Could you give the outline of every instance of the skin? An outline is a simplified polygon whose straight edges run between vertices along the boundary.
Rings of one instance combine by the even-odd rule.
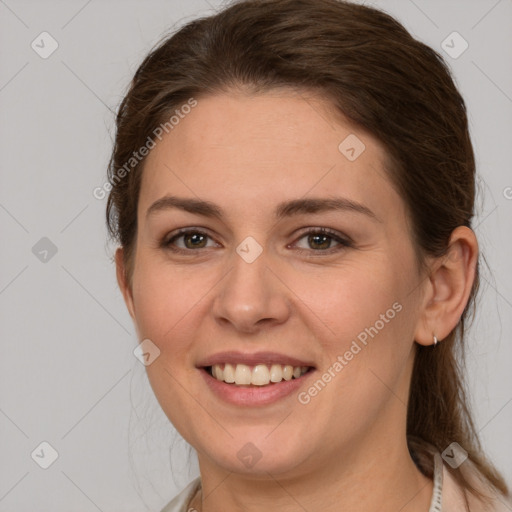
[[[312,94],[278,90],[255,95],[240,91],[198,98],[198,105],[156,145],[146,159],[138,206],[138,227],[132,276],[126,276],[121,248],[116,252],[117,278],[140,340],[148,338],[161,350],[160,355],[147,369],[150,383],[166,415],[185,439],[197,450],[203,490],[189,505],[201,511],[357,511],[428,511],[433,483],[418,471],[408,452],[405,431],[407,398],[416,344],[432,345],[434,332],[440,341],[455,327],[467,303],[474,277],[478,247],[474,232],[462,226],[453,231],[448,257],[429,261],[430,275],[421,275],[416,262],[406,207],[384,172],[385,150],[378,140],[333,113],[333,107]],[[209,390],[195,365],[203,358],[223,350],[276,351],[314,362],[318,377],[348,350],[357,335],[376,322],[397,301],[403,308],[307,405],[300,404],[295,393],[271,405],[250,408],[227,404]],[[376,221],[355,211],[335,211],[304,214],[276,221],[272,211],[281,201],[306,197],[326,198],[336,194],[364,204],[380,219]],[[166,194],[212,201],[226,212],[222,221],[172,208],[146,217],[149,206]],[[180,255],[160,246],[160,241],[183,227],[198,228],[210,235],[196,248],[188,237],[180,237],[174,244],[189,253]],[[333,239],[308,241],[307,228],[327,227],[353,240],[353,247],[342,247]],[[367,147],[355,161],[349,161],[337,148],[349,134],[355,134]],[[249,264],[234,250],[249,235],[264,249],[256,260]],[[251,469],[243,466],[236,453],[248,442],[254,443],[262,457]]]

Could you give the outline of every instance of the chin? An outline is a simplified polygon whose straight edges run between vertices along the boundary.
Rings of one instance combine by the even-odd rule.
[[[254,429],[250,429],[250,434],[235,436],[222,445],[218,443],[213,450],[211,446],[199,449],[207,454],[209,459],[226,470],[237,474],[250,476],[266,480],[271,476],[290,474],[297,471],[298,467],[301,467],[309,456],[304,450],[304,442],[293,443],[286,440],[286,436],[277,436],[272,440],[273,433],[269,435],[270,431],[267,427],[262,435],[260,428],[256,436]]]

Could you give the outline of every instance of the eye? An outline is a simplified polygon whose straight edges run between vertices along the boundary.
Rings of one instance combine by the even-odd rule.
[[[339,251],[345,248],[354,246],[349,239],[343,237],[338,233],[327,228],[315,228],[304,233],[298,240],[306,239],[306,243],[313,249],[313,252],[326,253],[330,253]],[[311,252],[311,250],[299,248],[299,252]],[[331,247],[333,240],[339,244],[333,248]]]
[[[302,233],[302,235],[298,240],[306,239],[306,242],[312,249],[297,248],[300,253],[310,253],[314,252],[322,254],[328,254],[342,250],[349,247],[353,247],[352,241],[347,237],[343,237],[338,233],[327,228],[316,228]],[[164,238],[161,243],[161,247],[175,252],[188,253],[200,249],[205,249],[213,245],[207,246],[208,240],[212,238],[205,232],[198,229],[184,228],[179,230],[170,237]],[[181,239],[183,243],[180,247],[176,242]],[[334,240],[338,246],[331,247]],[[214,241],[213,247],[218,246]],[[292,245],[296,246],[297,242]]]
[[[162,247],[178,252],[186,252],[197,249],[203,249],[207,247],[206,244],[208,238],[210,238],[208,234],[197,229],[182,229],[169,238],[165,238],[162,242]],[[176,246],[175,242],[181,238],[183,241],[184,246]]]

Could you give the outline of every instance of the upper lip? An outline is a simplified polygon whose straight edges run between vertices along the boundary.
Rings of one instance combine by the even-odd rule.
[[[250,353],[235,351],[227,351],[214,354],[207,357],[198,362],[197,367],[207,367],[216,364],[228,363],[231,364],[245,364],[250,366],[260,364],[276,364],[296,366],[302,366],[315,367],[311,361],[303,360],[280,353],[267,351],[262,352]]]

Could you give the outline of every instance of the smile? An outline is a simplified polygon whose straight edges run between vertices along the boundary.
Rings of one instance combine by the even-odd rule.
[[[257,386],[264,386],[279,383],[284,380],[289,381],[293,379],[297,379],[309,371],[310,366],[297,366],[277,364],[257,364],[252,366],[240,363],[236,364],[225,363],[223,364],[215,364],[206,368],[210,375],[219,381],[238,386],[246,386],[250,385]]]

